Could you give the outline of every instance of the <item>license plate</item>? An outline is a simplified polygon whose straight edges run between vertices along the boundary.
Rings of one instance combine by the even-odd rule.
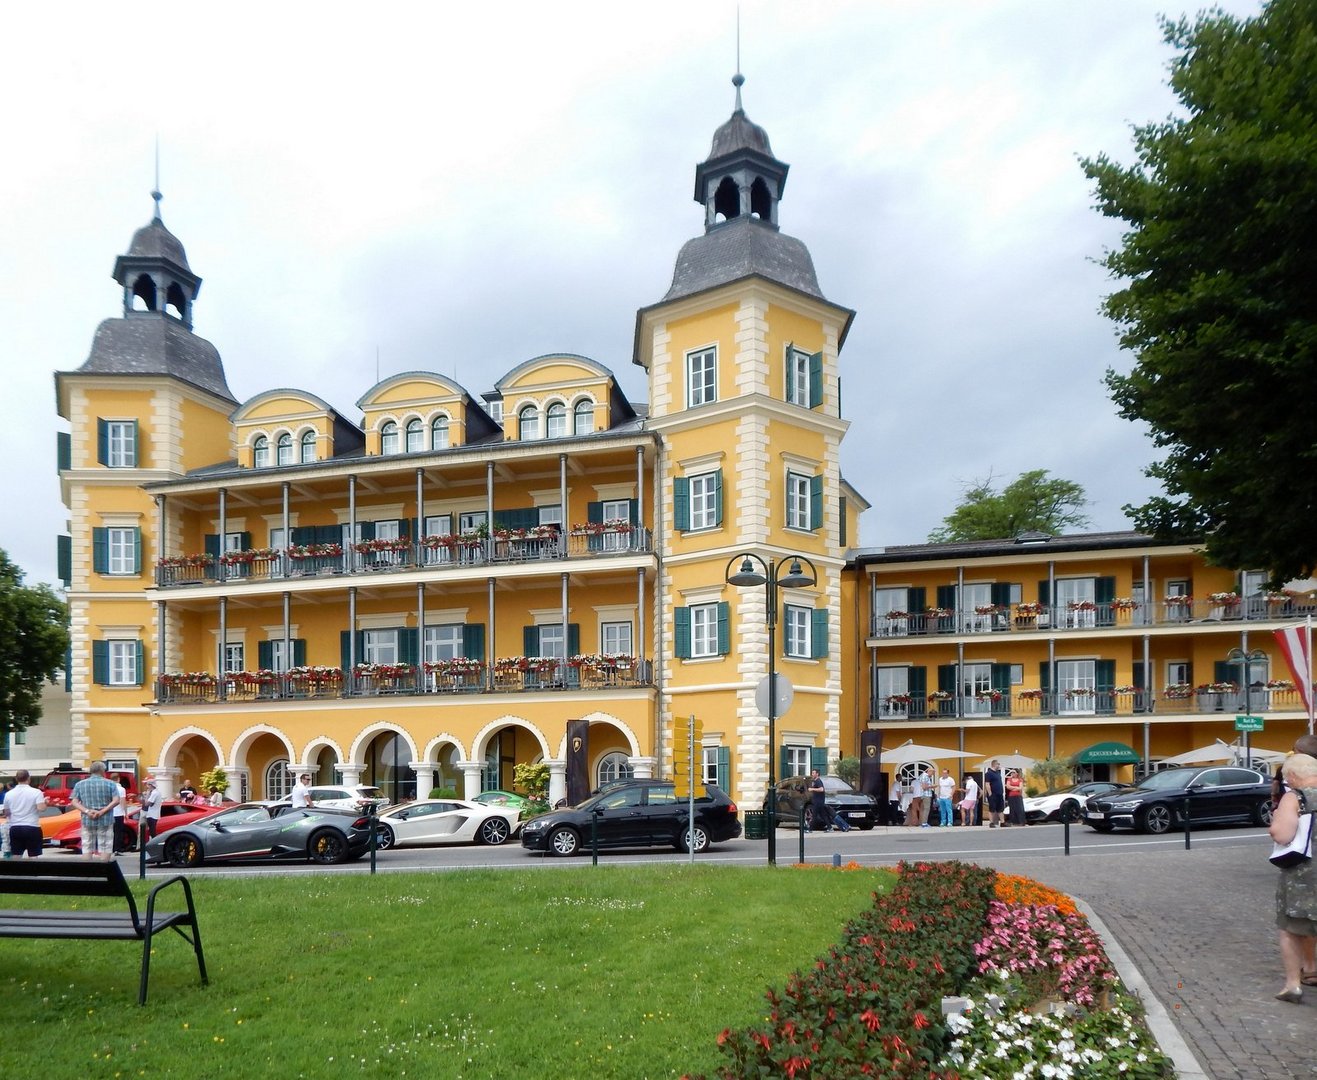
[[[1103,813],[1094,811],[1088,811],[1085,816],[1090,819],[1102,820],[1105,816]]]
[[[847,812],[845,816],[851,819],[860,820],[864,820],[866,816],[863,812]]]

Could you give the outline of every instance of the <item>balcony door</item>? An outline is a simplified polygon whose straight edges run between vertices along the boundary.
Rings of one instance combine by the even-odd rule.
[[[1093,660],[1073,661],[1058,660],[1056,664],[1058,711],[1059,715],[1094,715],[1096,711],[1096,664]]]
[[[991,692],[992,688],[990,663],[966,663],[961,666],[960,687],[961,715],[966,717],[979,716],[991,716],[992,710]]]
[[[1057,618],[1065,628],[1091,628],[1097,625],[1096,594],[1096,581],[1092,578],[1066,578],[1056,580],[1056,596]]]

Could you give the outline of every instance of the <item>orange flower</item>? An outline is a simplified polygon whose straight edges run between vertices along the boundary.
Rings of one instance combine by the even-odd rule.
[[[1036,881],[1024,877],[999,873],[996,878],[994,889],[996,898],[1006,904],[1016,906],[1039,906],[1050,905],[1056,907],[1063,914],[1072,915],[1077,913],[1076,906],[1071,898]]]

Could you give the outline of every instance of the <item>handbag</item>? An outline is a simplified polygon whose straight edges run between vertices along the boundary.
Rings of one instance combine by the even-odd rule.
[[[1283,869],[1296,867],[1311,859],[1313,820],[1314,811],[1303,808],[1299,815],[1295,836],[1286,844],[1274,843],[1273,850],[1269,858],[1272,864]]]

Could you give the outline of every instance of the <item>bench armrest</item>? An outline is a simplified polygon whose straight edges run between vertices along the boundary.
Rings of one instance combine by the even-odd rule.
[[[185,896],[186,906],[189,918],[195,927],[196,917],[191,887],[188,879],[182,875],[176,875],[154,886],[148,894],[146,914],[146,927],[154,927],[154,912],[157,894],[169,887],[176,884],[181,884]]]

